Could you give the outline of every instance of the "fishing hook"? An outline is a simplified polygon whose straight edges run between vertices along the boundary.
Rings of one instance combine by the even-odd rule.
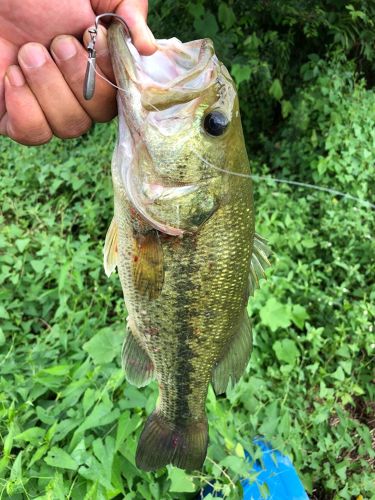
[[[88,30],[91,39],[87,46],[88,56],[87,66],[86,71],[84,82],[83,91],[83,95],[86,100],[91,100],[95,92],[96,68],[96,53],[95,46],[98,33],[99,23],[100,19],[106,16],[112,16],[118,19],[123,25],[129,38],[131,38],[130,30],[125,20],[120,15],[113,13],[104,13],[97,16],[95,20],[95,26]]]

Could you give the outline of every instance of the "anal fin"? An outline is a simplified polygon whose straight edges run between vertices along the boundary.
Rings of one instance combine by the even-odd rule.
[[[252,348],[252,333],[250,320],[246,310],[238,332],[234,336],[231,340],[228,348],[227,348],[223,357],[213,369],[212,384],[216,394],[221,394],[226,391],[230,378],[233,385],[235,384],[241,377],[246,367],[250,357]]]
[[[132,333],[128,322],[126,336],[122,350],[122,363],[128,382],[137,387],[143,387],[153,380],[154,376],[154,367],[152,362],[147,353],[139,343]]]

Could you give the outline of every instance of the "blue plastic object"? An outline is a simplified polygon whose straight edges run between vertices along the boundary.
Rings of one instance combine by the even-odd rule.
[[[247,479],[241,481],[244,493],[243,500],[309,500],[303,486],[291,461],[279,451],[275,450],[266,442],[261,439],[255,439],[254,442],[262,451],[262,455],[260,460],[256,460],[249,471],[258,474],[255,481],[250,483]],[[207,494],[214,490],[211,488],[206,488],[204,493]],[[245,452],[246,456],[251,460],[249,453]]]
[[[278,451],[273,449],[269,444],[260,439],[254,440],[254,442],[262,451],[261,461],[256,461],[252,467],[251,472],[258,473],[256,481],[249,484],[248,480],[241,481],[244,492],[244,500],[308,500],[308,497],[293,465],[289,458],[288,458]],[[264,497],[265,484],[267,485],[268,491],[268,496]],[[261,492],[263,488],[263,497]]]

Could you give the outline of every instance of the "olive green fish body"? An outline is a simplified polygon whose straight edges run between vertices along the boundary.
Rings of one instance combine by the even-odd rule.
[[[251,329],[246,310],[249,295],[252,291],[251,264],[254,253],[254,218],[251,179],[245,177],[249,170],[235,91],[229,75],[216,59],[208,41],[200,42],[208,54],[205,60],[201,51],[191,52],[198,55],[194,66],[188,56],[178,54],[176,69],[191,65],[190,72],[197,81],[189,86],[180,74],[177,86],[170,89],[158,88],[160,80],[152,86],[139,85],[140,64],[132,64],[120,25],[114,24],[108,32],[115,72],[119,86],[126,90],[119,98],[120,118],[120,137],[112,165],[115,204],[114,217],[105,244],[105,266],[109,274],[117,264],[128,313],[127,334],[123,349],[123,364],[129,381],[141,387],[156,377],[159,388],[159,400],[141,435],[136,458],[137,465],[146,470],[153,470],[170,463],[186,469],[196,469],[202,466],[207,450],[207,420],[205,407],[208,385],[212,381],[216,393],[224,392],[230,379],[237,381],[249,360],[251,348]],[[217,135],[206,134],[202,127],[208,114],[214,111],[229,120],[224,132]],[[202,79],[195,69],[201,67]],[[265,255],[261,242],[260,254]],[[169,60],[161,59],[167,67]],[[167,71],[174,72],[174,65]]]

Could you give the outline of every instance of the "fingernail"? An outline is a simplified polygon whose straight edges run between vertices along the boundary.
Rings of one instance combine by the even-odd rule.
[[[152,32],[148,26],[146,25],[144,19],[142,29],[135,33],[133,31],[133,42],[140,54],[145,55],[150,55],[154,53],[157,48],[156,41]]]
[[[154,46],[155,48],[156,44],[155,38],[150,28],[147,25],[147,33],[146,35],[148,43],[153,46]]]
[[[46,53],[44,47],[38,44],[34,43],[29,43],[23,47],[20,51],[19,56],[22,63],[26,68],[37,68],[42,66],[46,61]]]
[[[98,39],[101,38],[102,40],[107,38],[107,30],[104,26],[100,25],[99,24],[98,31]]]
[[[65,61],[73,57],[77,54],[77,50],[75,40],[72,36],[61,36],[56,38],[52,45],[51,50],[54,56],[61,61]]]
[[[156,42],[153,34],[148,26],[145,26],[137,41],[136,47],[137,47],[141,54],[146,55],[150,55],[154,53],[157,48]]]
[[[11,85],[15,87],[22,87],[25,83],[25,79],[22,72],[18,66],[13,65],[8,68],[6,74]]]

